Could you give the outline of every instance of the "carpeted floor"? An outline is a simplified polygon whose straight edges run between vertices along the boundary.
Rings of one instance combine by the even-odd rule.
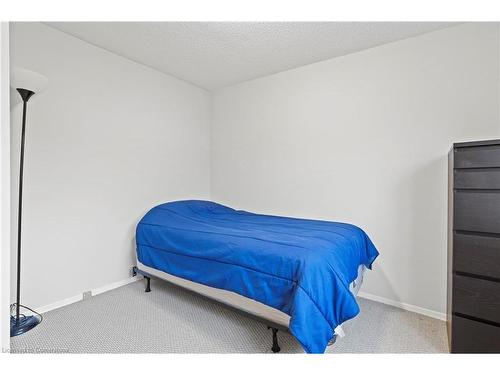
[[[144,293],[144,283],[140,281],[65,307],[45,313],[43,323],[33,330],[11,340],[12,352],[134,353],[270,353],[271,333],[264,325],[206,300],[165,283],[152,280],[152,293]],[[358,317],[344,324],[346,336],[327,349],[327,353],[442,353],[448,351],[445,326],[444,322],[365,299],[360,299],[361,312]],[[302,348],[290,334],[279,332],[279,342],[283,353],[303,353]]]

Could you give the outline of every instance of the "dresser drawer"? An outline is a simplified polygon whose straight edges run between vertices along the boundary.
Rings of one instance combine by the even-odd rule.
[[[462,169],[454,171],[454,187],[457,189],[500,189],[500,168],[492,168],[490,169]]]
[[[500,324],[500,283],[481,279],[458,275],[453,275],[453,305],[452,307],[453,313],[459,313],[486,320],[498,323]]]
[[[461,230],[494,233],[500,233],[500,190],[486,191],[462,191],[456,190],[454,196],[454,230]]]
[[[496,167],[500,167],[500,145],[492,145],[490,146],[482,146],[472,147],[456,148],[454,152],[454,164],[455,168],[473,168]]]
[[[456,316],[452,316],[452,342],[451,349],[452,353],[500,353],[500,327],[495,326],[460,317]]]
[[[500,279],[500,237],[484,236],[464,234],[455,233],[453,239],[454,248],[453,261],[453,271],[463,272]]]

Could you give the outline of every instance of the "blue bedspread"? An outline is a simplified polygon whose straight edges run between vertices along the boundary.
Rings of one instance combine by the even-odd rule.
[[[358,265],[363,264],[370,268],[378,253],[368,236],[359,228],[350,224],[262,215],[232,209],[213,202],[191,200],[172,202],[160,205],[149,211],[138,224],[136,235],[138,260],[143,264],[179,277],[210,286],[235,292],[280,310],[291,316],[289,329],[308,353],[323,353],[337,326],[358,314],[359,307],[348,286],[357,276]]]

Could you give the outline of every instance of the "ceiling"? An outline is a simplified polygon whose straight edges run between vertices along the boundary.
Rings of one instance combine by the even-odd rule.
[[[95,45],[160,71],[174,76],[206,89],[211,90],[346,54],[455,25],[451,23],[419,22],[220,22],[49,22],[48,25]]]

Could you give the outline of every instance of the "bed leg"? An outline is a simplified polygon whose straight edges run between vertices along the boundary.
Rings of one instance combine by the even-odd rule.
[[[146,276],[144,276],[144,278],[146,281],[146,287],[145,292],[151,292],[150,285],[150,277]]]
[[[277,353],[280,352],[281,349],[278,343],[277,332],[278,334],[278,329],[270,327],[268,327],[268,329],[272,329],[273,341],[272,347],[271,349],[273,353]]]
[[[337,339],[337,336],[336,333],[328,343],[327,346],[332,346],[334,343],[335,345],[335,343]]]

